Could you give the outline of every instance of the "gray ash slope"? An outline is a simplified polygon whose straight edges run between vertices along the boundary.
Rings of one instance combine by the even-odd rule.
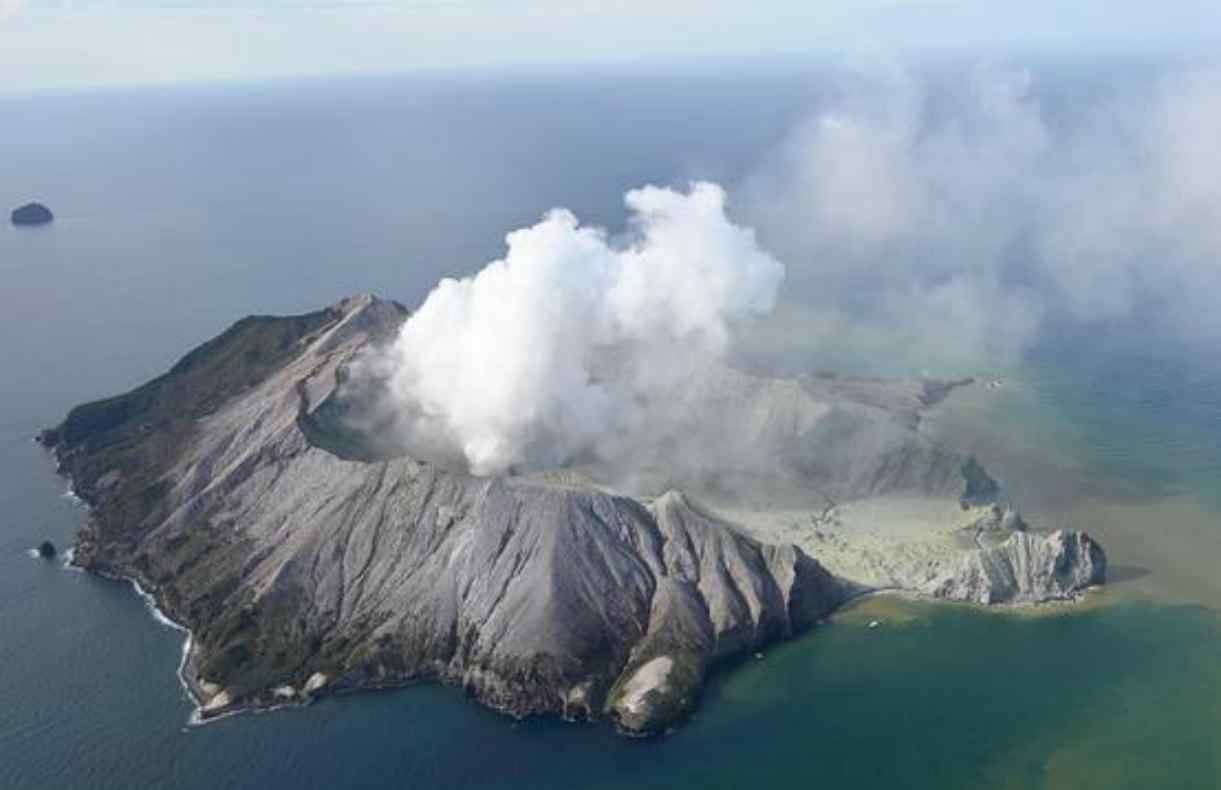
[[[347,367],[363,349],[391,338],[407,314],[401,305],[362,295],[307,316],[247,318],[186,356],[166,374],[127,394],[79,407],[41,437],[90,509],[75,555],[77,564],[95,572],[132,577],[154,593],[162,610],[193,633],[184,675],[205,715],[309,699],[318,694],[431,679],[461,685],[483,703],[514,715],[609,716],[626,732],[655,732],[691,709],[706,672],[717,662],[806,630],[862,588],[833,576],[796,546],[763,544],[676,490],[643,499],[610,493],[567,473],[481,478],[401,455],[349,453],[352,438],[330,430]],[[949,391],[945,386],[829,379],[777,383],[727,372],[750,406],[734,430],[796,442],[788,474],[848,498],[910,488],[995,496],[989,477],[966,459],[926,443],[914,431],[920,410]],[[962,575],[944,579],[931,594],[988,602],[1060,598],[1101,580],[1105,562],[1097,545],[1076,532],[1047,537],[1022,534],[964,560]]]

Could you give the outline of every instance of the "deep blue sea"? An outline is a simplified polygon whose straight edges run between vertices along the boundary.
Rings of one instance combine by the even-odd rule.
[[[500,253],[504,234],[558,204],[612,228],[622,222],[621,193],[644,182],[679,183],[698,176],[733,183],[801,118],[819,93],[817,80],[790,74],[723,76],[633,74],[541,78],[421,77],[104,91],[0,98],[0,208],[43,199],[58,215],[45,229],[0,228],[0,784],[16,788],[206,788],[453,787],[1212,788],[1221,786],[1221,502],[1221,362],[1121,325],[1101,336],[1058,333],[1006,370],[1002,394],[966,392],[932,423],[1000,472],[1036,523],[1086,527],[1108,546],[1116,584],[1085,606],[1038,614],[982,612],[965,607],[872,599],[804,637],[716,675],[694,719],[658,741],[626,742],[602,725],[510,720],[480,708],[452,689],[424,686],[329,700],[310,707],[186,726],[191,707],[175,679],[183,635],[157,622],[132,588],[33,559],[26,552],[45,537],[65,548],[84,517],[31,437],[77,403],[127,389],[162,371],[190,348],[245,314],[303,312],[365,290],[415,304],[441,275],[469,273]]]

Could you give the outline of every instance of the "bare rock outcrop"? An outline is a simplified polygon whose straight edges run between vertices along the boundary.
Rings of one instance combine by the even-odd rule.
[[[13,210],[10,216],[11,223],[16,226],[31,226],[44,225],[53,221],[54,217],[50,209],[40,203],[35,203],[26,204]]]
[[[1074,598],[1087,588],[1102,584],[1105,580],[1106,558],[1101,546],[1084,533],[1060,530],[1044,535],[1016,531],[1000,544],[964,553],[957,567],[924,585],[921,591],[938,598],[987,604],[1008,603],[1033,603]]]

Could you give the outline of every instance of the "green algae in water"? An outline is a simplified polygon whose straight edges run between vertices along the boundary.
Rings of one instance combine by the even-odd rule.
[[[694,718],[667,737],[642,743],[617,739],[600,726],[534,721],[515,726],[497,725],[496,717],[465,710],[456,716],[467,724],[453,727],[479,743],[480,760],[462,762],[463,747],[447,744],[434,753],[453,787],[738,788],[746,787],[919,788],[1204,788],[1221,783],[1221,712],[1215,691],[1221,684],[1221,624],[1215,612],[1197,607],[1134,603],[1059,610],[1040,617],[897,599],[875,599],[801,638],[714,677]]]
[[[664,764],[690,762],[680,786],[704,787],[785,786],[948,788],[1085,788],[1212,787],[1221,782],[1221,710],[1215,690],[1221,687],[1221,624],[1215,612],[1197,607],[1123,604],[1031,617],[917,602],[887,603],[891,617],[875,608],[858,616],[842,617],[808,637],[781,647],[713,684],[699,718],[665,747]],[[657,787],[676,784],[641,776],[641,783]],[[881,624],[872,630],[866,623],[876,617]]]

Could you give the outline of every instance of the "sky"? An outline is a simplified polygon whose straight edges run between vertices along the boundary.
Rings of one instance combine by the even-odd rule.
[[[893,51],[990,51],[1014,49],[1087,55],[1096,51],[1204,51],[1221,42],[1221,19],[1212,0],[1075,0],[1032,0],[1020,4],[972,0],[669,0],[622,0],[612,3],[589,0],[161,0],[0,0],[0,92],[22,92],[122,84],[194,82],[477,68],[578,68],[586,65],[785,58],[877,48]]]

